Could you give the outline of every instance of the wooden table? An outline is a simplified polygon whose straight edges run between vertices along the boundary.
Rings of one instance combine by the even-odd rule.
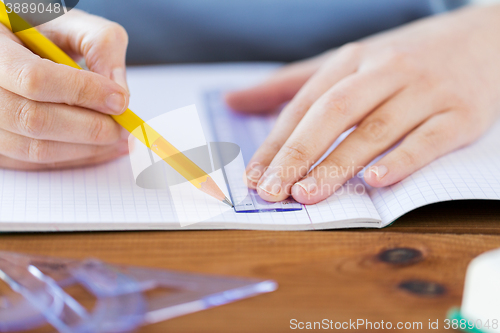
[[[74,258],[96,257],[108,262],[207,273],[273,279],[279,283],[279,291],[142,328],[141,332],[290,332],[290,319],[306,322],[327,319],[340,322],[363,319],[373,322],[422,322],[425,333],[429,320],[439,320],[441,329],[435,332],[450,332],[442,327],[448,308],[460,305],[466,267],[472,258],[488,250],[500,247],[500,205],[496,202],[453,202],[422,208],[403,217],[392,226],[382,230],[359,230],[303,232],[214,231],[80,233],[64,234],[0,234],[0,250]]]

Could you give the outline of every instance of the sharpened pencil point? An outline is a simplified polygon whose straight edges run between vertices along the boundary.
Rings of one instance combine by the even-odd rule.
[[[234,206],[231,202],[226,196],[222,202],[228,205],[232,208],[234,208]]]

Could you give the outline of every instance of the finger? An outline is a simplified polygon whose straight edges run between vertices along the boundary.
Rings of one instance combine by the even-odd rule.
[[[47,163],[48,164],[33,163],[17,160],[6,156],[0,155],[0,168],[8,169],[29,171],[42,170],[67,169],[68,168],[82,167],[100,164],[113,160],[126,154],[127,153],[114,152],[97,155],[87,158],[69,161],[65,162]]]
[[[129,91],[126,81],[125,61],[128,42],[128,36],[126,30],[120,25],[97,16],[91,15],[76,9],[74,9],[66,14],[39,27],[40,31],[53,41],[63,49],[70,53],[83,56],[88,67],[92,71],[100,74],[114,81]]]
[[[304,176],[312,166],[330,147],[340,134],[357,123],[364,117],[392,95],[402,88],[404,83],[403,76],[384,69],[354,74],[335,85],[316,101],[301,121],[283,146],[274,158],[269,168],[259,181],[257,191],[265,201],[281,201],[289,196],[291,187],[296,181]]]
[[[80,70],[67,66],[54,63],[50,60],[42,59],[4,35],[0,34],[0,83],[0,87],[31,100],[43,102],[61,103],[78,106],[110,114],[120,114],[124,112],[128,104],[129,96],[127,91],[116,83],[101,75],[87,71]]]
[[[313,76],[300,90],[291,101],[283,110],[279,116],[273,129],[262,145],[256,152],[250,161],[246,169],[247,183],[250,188],[256,188],[258,182],[266,168],[291,134],[304,115],[314,102],[330,88],[342,79],[355,72],[359,64],[360,52],[358,47],[353,45],[339,49],[333,58],[323,65]]]
[[[336,147],[334,151],[303,179],[293,185],[291,193],[294,199],[301,203],[308,204],[314,204],[327,198],[364,168],[367,164],[398,142],[402,137],[424,121],[435,110],[434,99],[422,91],[413,87],[405,89],[384,103],[360,122],[356,129],[343,141]]]
[[[365,181],[370,185],[376,187],[382,187],[390,185],[402,180],[414,172],[441,156],[473,141],[480,135],[481,129],[471,130],[470,124],[470,120],[459,111],[448,111],[434,116],[417,128],[406,137],[400,145],[391,152],[376,163],[365,172]]]
[[[6,131],[0,129],[0,153],[8,157],[26,162],[46,164],[51,163],[62,162],[80,159],[89,158],[96,155],[117,153],[126,153],[128,150],[128,141],[124,140],[111,145],[102,146],[94,145],[74,144],[61,142],[32,139]]]
[[[321,66],[331,54],[333,52],[326,52],[326,53],[308,60],[302,61],[283,67],[275,73],[267,80],[261,84],[244,90],[231,92],[225,95],[226,102],[232,109],[246,113],[259,113],[274,110],[285,102],[290,100],[308,80]]]
[[[108,145],[116,142],[122,139],[128,138],[129,133],[119,125],[109,116],[90,110],[63,104],[45,103],[31,101],[0,88],[0,128],[5,130],[11,132],[35,139],[101,145]]]

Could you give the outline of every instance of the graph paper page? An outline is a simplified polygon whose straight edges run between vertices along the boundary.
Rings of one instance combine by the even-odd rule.
[[[473,144],[444,156],[428,165],[397,184],[385,188],[369,190],[370,196],[382,219],[383,225],[387,225],[402,215],[416,208],[429,204],[443,201],[467,199],[500,199],[500,122],[498,122],[483,137]]]

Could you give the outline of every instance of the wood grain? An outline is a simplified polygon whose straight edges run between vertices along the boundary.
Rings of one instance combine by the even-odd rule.
[[[74,258],[97,257],[108,262],[204,273],[273,279],[279,283],[279,291],[142,328],[142,332],[291,332],[289,321],[294,318],[300,321],[319,321],[325,318],[337,321],[364,319],[372,321],[422,321],[426,326],[429,319],[442,321],[450,307],[460,305],[466,267],[472,258],[485,251],[500,247],[500,236],[490,235],[419,234],[379,231],[373,232],[354,231],[344,232],[268,232],[246,231],[199,231],[45,234],[16,234],[0,235],[0,250]],[[405,247],[421,254],[405,263],[382,262],[388,257],[379,255],[385,250]],[[437,295],[420,295],[401,288],[401,283],[418,281],[443,287],[442,293]],[[440,332],[450,332],[441,328]]]

